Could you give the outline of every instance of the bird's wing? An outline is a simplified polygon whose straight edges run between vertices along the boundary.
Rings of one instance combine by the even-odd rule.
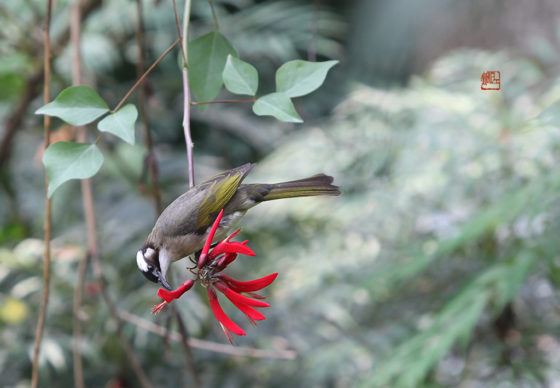
[[[254,164],[245,164],[245,165],[223,172],[198,185],[178,198],[164,210],[156,224],[163,235],[172,236],[183,235],[196,232],[202,235],[214,221],[221,209],[223,209],[235,194],[240,184],[254,166]]]

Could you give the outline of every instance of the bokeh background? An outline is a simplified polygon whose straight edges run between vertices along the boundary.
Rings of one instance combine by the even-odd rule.
[[[242,280],[279,272],[278,280],[265,291],[271,306],[266,312],[267,319],[253,329],[234,308],[224,307],[248,331],[247,337],[236,338],[236,347],[265,350],[250,356],[229,354],[227,341],[213,317],[201,288],[190,292],[176,303],[193,338],[227,345],[214,351],[194,346],[191,353],[204,387],[560,387],[560,156],[560,3],[554,0],[466,1],[214,0],[221,31],[237,49],[241,58],[259,69],[261,94],[273,90],[275,69],[288,59],[340,60],[320,90],[295,102],[306,123],[297,126],[253,115],[249,104],[215,104],[204,111],[192,108],[196,180],[247,162],[259,163],[247,181],[270,182],[299,178],[321,172],[333,175],[343,191],[342,197],[288,200],[264,204],[251,211],[240,223],[257,256],[240,258],[228,273]],[[44,203],[44,173],[42,165],[42,118],[32,113],[42,104],[42,46],[43,0],[0,1],[0,386],[25,387],[30,381],[32,348],[42,291],[42,246]],[[106,163],[92,180],[103,270],[109,292],[122,312],[145,321],[125,322],[124,330],[154,387],[192,386],[193,378],[185,364],[183,349],[175,337],[165,338],[147,330],[146,322],[177,331],[169,311],[153,316],[157,287],[138,274],[134,257],[157,217],[139,122],[136,147],[105,135],[101,143]],[[41,360],[41,386],[66,387],[73,385],[73,308],[78,262],[88,253],[79,181],[66,183],[54,196],[52,286]],[[113,107],[136,81],[136,3],[130,0],[85,0],[82,45],[84,83],[93,86]],[[187,166],[181,121],[182,103],[180,73],[175,51],[149,75],[147,105],[163,203],[167,204],[187,189]],[[99,286],[88,265],[82,307],[78,313],[83,332],[80,344],[87,387],[137,387],[138,383],[116,333],[116,325],[99,293]],[[177,37],[170,0],[143,0],[145,63],[152,63]],[[53,95],[71,84],[71,50],[68,33],[71,0],[57,0],[53,12]],[[207,1],[194,0],[191,33],[193,39],[213,29],[212,15]],[[482,72],[501,70],[501,91],[480,91]],[[70,139],[76,131],[55,119],[58,139]],[[174,265],[175,284],[188,275],[185,262]],[[96,136],[94,127],[87,129],[90,141]],[[218,98],[233,98],[225,91]]]

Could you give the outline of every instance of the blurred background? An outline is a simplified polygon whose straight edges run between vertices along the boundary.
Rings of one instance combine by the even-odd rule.
[[[264,204],[248,213],[240,224],[257,257],[241,257],[227,273],[243,281],[279,271],[279,278],[265,292],[271,305],[259,327],[251,327],[240,313],[224,302],[224,308],[249,334],[236,339],[236,349],[261,349],[233,354],[199,287],[175,302],[193,338],[224,347],[191,347],[199,379],[204,387],[560,387],[560,130],[560,3],[554,0],[466,1],[436,0],[352,0],[214,0],[220,28],[242,57],[259,69],[261,94],[273,91],[275,70],[288,59],[340,60],[318,92],[295,101],[305,124],[291,125],[252,115],[250,104],[217,104],[192,111],[196,179],[200,182],[219,171],[250,162],[259,163],[247,182],[272,182],[299,178],[321,172],[334,176],[343,193],[341,197],[288,200]],[[32,113],[42,105],[42,27],[45,9],[43,0],[0,1],[0,386],[28,387],[31,373],[31,355],[41,297],[44,202],[44,172],[41,162],[43,134],[42,118]],[[157,217],[140,121],[134,147],[107,135],[101,142],[106,164],[92,180],[102,263],[108,291],[126,318],[123,329],[154,387],[194,386],[179,341],[150,332],[151,324],[177,331],[169,310],[153,316],[157,287],[139,275],[134,258]],[[73,386],[73,301],[79,263],[86,254],[86,235],[79,181],[71,181],[58,190],[53,200],[53,259],[51,293],[41,359],[41,386]],[[138,77],[137,3],[130,0],[83,0],[82,54],[84,83],[92,86],[114,107]],[[186,190],[188,185],[182,118],[182,91],[176,50],[148,76],[146,106],[164,206]],[[117,326],[99,292],[99,286],[88,263],[82,305],[77,314],[82,324],[81,350],[87,387],[139,387],[117,334]],[[177,37],[171,0],[143,0],[144,67],[153,62]],[[57,0],[53,10],[53,96],[71,84],[70,0]],[[208,1],[193,1],[191,35],[193,39],[214,29]],[[501,71],[501,91],[481,91],[481,75],[487,71]],[[71,140],[76,130],[54,119],[55,139]],[[185,261],[174,265],[174,285],[188,276]],[[88,140],[96,139],[94,127],[88,129]],[[234,98],[225,91],[217,98]]]

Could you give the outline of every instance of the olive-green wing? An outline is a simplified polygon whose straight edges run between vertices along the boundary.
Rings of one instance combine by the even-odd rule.
[[[204,193],[203,205],[199,207],[197,223],[196,228],[199,233],[204,232],[214,221],[218,214],[227,204],[235,194],[240,184],[255,165],[253,164],[247,164],[228,171],[220,173],[202,184]]]
[[[214,221],[221,209],[223,209],[235,194],[240,184],[254,166],[254,164],[245,164],[245,165],[223,172],[196,186],[178,198],[166,208],[158,220],[156,226],[163,235],[172,236],[183,235],[191,233],[204,233],[206,230]]]

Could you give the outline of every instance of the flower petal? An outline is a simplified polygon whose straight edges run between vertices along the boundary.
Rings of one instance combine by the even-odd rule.
[[[270,307],[269,304],[260,300],[256,300],[242,295],[229,288],[225,283],[219,281],[213,284],[220,291],[229,299],[233,302],[234,301],[238,303],[256,307]]]
[[[239,253],[251,256],[256,256],[252,249],[242,243],[238,242],[228,242],[225,240],[223,240],[214,247],[210,254],[210,258],[214,258],[224,253]]]
[[[246,304],[238,303],[237,301],[230,299],[230,300],[239,310],[245,314],[248,319],[252,324],[256,324],[255,320],[256,321],[261,320],[265,320],[266,318],[264,315],[252,307]]]
[[[209,287],[207,289],[209,301],[212,310],[217,320],[228,330],[237,335],[246,335],[245,331],[242,329],[225,314],[220,305],[217,296],[216,292],[213,288]]]
[[[198,266],[198,268],[202,268],[202,266],[206,263],[208,255],[208,252],[212,243],[215,234],[223,215],[224,211],[223,208],[219,213],[217,217],[212,226],[212,228],[208,236],[202,251],[199,257]]]
[[[158,296],[165,300],[168,303],[175,299],[178,299],[194,285],[195,281],[191,279],[186,281],[179,287],[173,291],[169,291],[165,289],[161,288],[158,291]]]
[[[248,292],[261,290],[271,284],[275,280],[279,273],[274,273],[264,277],[250,281],[239,281],[232,278],[227,275],[223,274],[217,275],[223,280],[234,290],[238,292]]]

